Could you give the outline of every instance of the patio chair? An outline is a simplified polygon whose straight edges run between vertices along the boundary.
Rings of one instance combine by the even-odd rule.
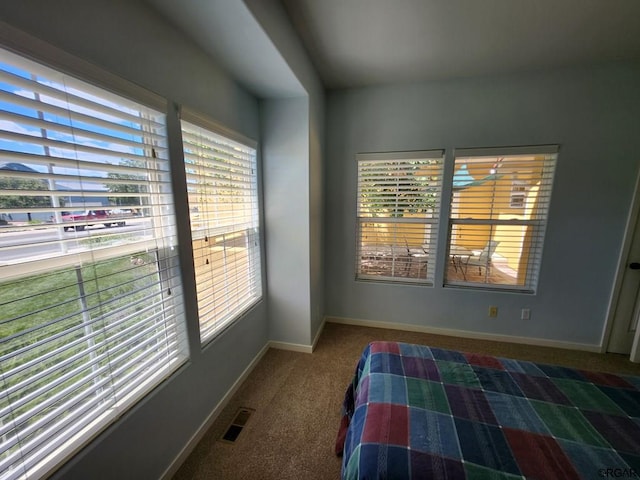
[[[407,272],[410,273],[414,260],[418,266],[418,278],[423,270],[422,269],[427,267],[428,261],[428,253],[423,250],[425,249],[412,249],[410,248],[407,240],[405,238],[405,243],[407,254],[409,260]]]
[[[410,258],[408,257],[406,249],[400,245],[395,244],[391,244],[386,246],[384,255],[379,259],[385,271],[390,271],[390,275],[394,277],[397,276],[405,276],[408,274]]]
[[[490,275],[491,261],[492,257],[499,243],[498,241],[489,241],[481,251],[473,251],[473,255],[469,256],[466,262],[464,262],[464,269],[465,275],[469,266],[478,267],[479,275],[482,275],[482,268],[485,268],[487,275]]]

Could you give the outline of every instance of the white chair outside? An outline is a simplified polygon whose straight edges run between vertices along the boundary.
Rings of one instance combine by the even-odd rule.
[[[427,267],[429,255],[423,248],[418,249],[414,249],[410,248],[407,240],[405,239],[406,250],[409,261],[407,273],[410,273],[412,266],[414,263],[418,265],[418,277],[420,277],[423,268]]]
[[[473,251],[473,255],[469,256],[467,260],[464,264],[464,269],[465,275],[469,266],[478,267],[479,275],[482,275],[482,268],[485,268],[487,276],[490,275],[491,261],[493,255],[499,243],[498,241],[489,241],[481,251]]]

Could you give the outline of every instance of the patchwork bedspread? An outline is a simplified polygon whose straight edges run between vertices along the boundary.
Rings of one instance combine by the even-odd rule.
[[[640,377],[609,374],[394,342],[374,342],[366,347],[359,362],[352,382],[345,395],[342,421],[336,444],[336,454],[343,454],[342,479],[484,479],[538,478],[542,479],[609,478],[640,478]]]

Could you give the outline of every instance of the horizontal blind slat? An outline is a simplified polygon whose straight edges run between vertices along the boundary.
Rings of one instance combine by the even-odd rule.
[[[46,105],[51,105],[51,100],[57,100],[66,106],[66,112],[75,110],[68,107],[71,105],[87,108],[95,112],[118,118],[128,119],[130,121],[140,121],[140,117],[129,113],[123,109],[110,106],[106,104],[91,100],[95,96],[85,93],[81,97],[82,92],[72,90],[54,80],[42,79],[42,81],[50,82],[50,85],[57,85],[58,88],[30,79],[0,69],[0,80],[13,86],[27,88],[27,92],[37,94],[43,96],[50,101],[39,100],[40,108],[46,109]],[[159,122],[153,122],[159,127],[163,127],[163,124]],[[89,118],[96,118],[96,115],[90,115]]]
[[[8,103],[16,106],[39,111],[43,111],[49,114],[85,124],[94,125],[95,127],[114,131],[129,135],[140,135],[140,130],[129,126],[117,124],[111,121],[98,118],[82,113],[67,110],[66,108],[43,103],[36,100],[12,94],[0,89],[0,101]],[[149,134],[151,139],[158,140],[164,139],[164,135],[154,133],[153,131],[144,132]]]
[[[63,153],[50,157],[53,159],[60,157],[73,159],[78,158],[78,154],[98,155],[104,157],[129,160],[135,162],[146,162],[147,156],[143,154],[136,154],[132,152],[117,151],[110,148],[86,145],[75,142],[70,142],[52,139],[47,137],[38,137],[26,134],[9,132],[0,130],[0,140],[7,142],[15,142],[19,144],[31,144],[40,147],[45,147],[58,149],[61,151],[67,151],[69,156],[65,157]]]
[[[48,134],[63,134],[70,137],[75,136],[96,141],[108,142],[112,145],[140,148],[140,142],[122,137],[82,128],[76,125],[68,125],[52,121],[11,112],[4,111],[0,111],[0,119],[14,124],[20,127],[28,126],[40,129],[40,136],[44,131]],[[145,132],[145,136],[153,137],[156,140],[164,140],[164,136],[155,135],[150,132]],[[139,136],[141,132],[131,129],[130,134],[136,133]],[[6,132],[12,130],[5,128]]]

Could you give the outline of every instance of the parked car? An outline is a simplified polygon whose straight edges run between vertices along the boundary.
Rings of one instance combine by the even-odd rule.
[[[127,215],[123,212],[117,212],[110,210],[85,210],[87,211],[71,212],[62,212],[62,218],[63,222],[74,222],[74,225],[64,226],[64,231],[68,231],[72,230],[79,231],[83,231],[86,227],[101,223],[106,227],[119,226],[124,226],[126,223],[124,219]]]

